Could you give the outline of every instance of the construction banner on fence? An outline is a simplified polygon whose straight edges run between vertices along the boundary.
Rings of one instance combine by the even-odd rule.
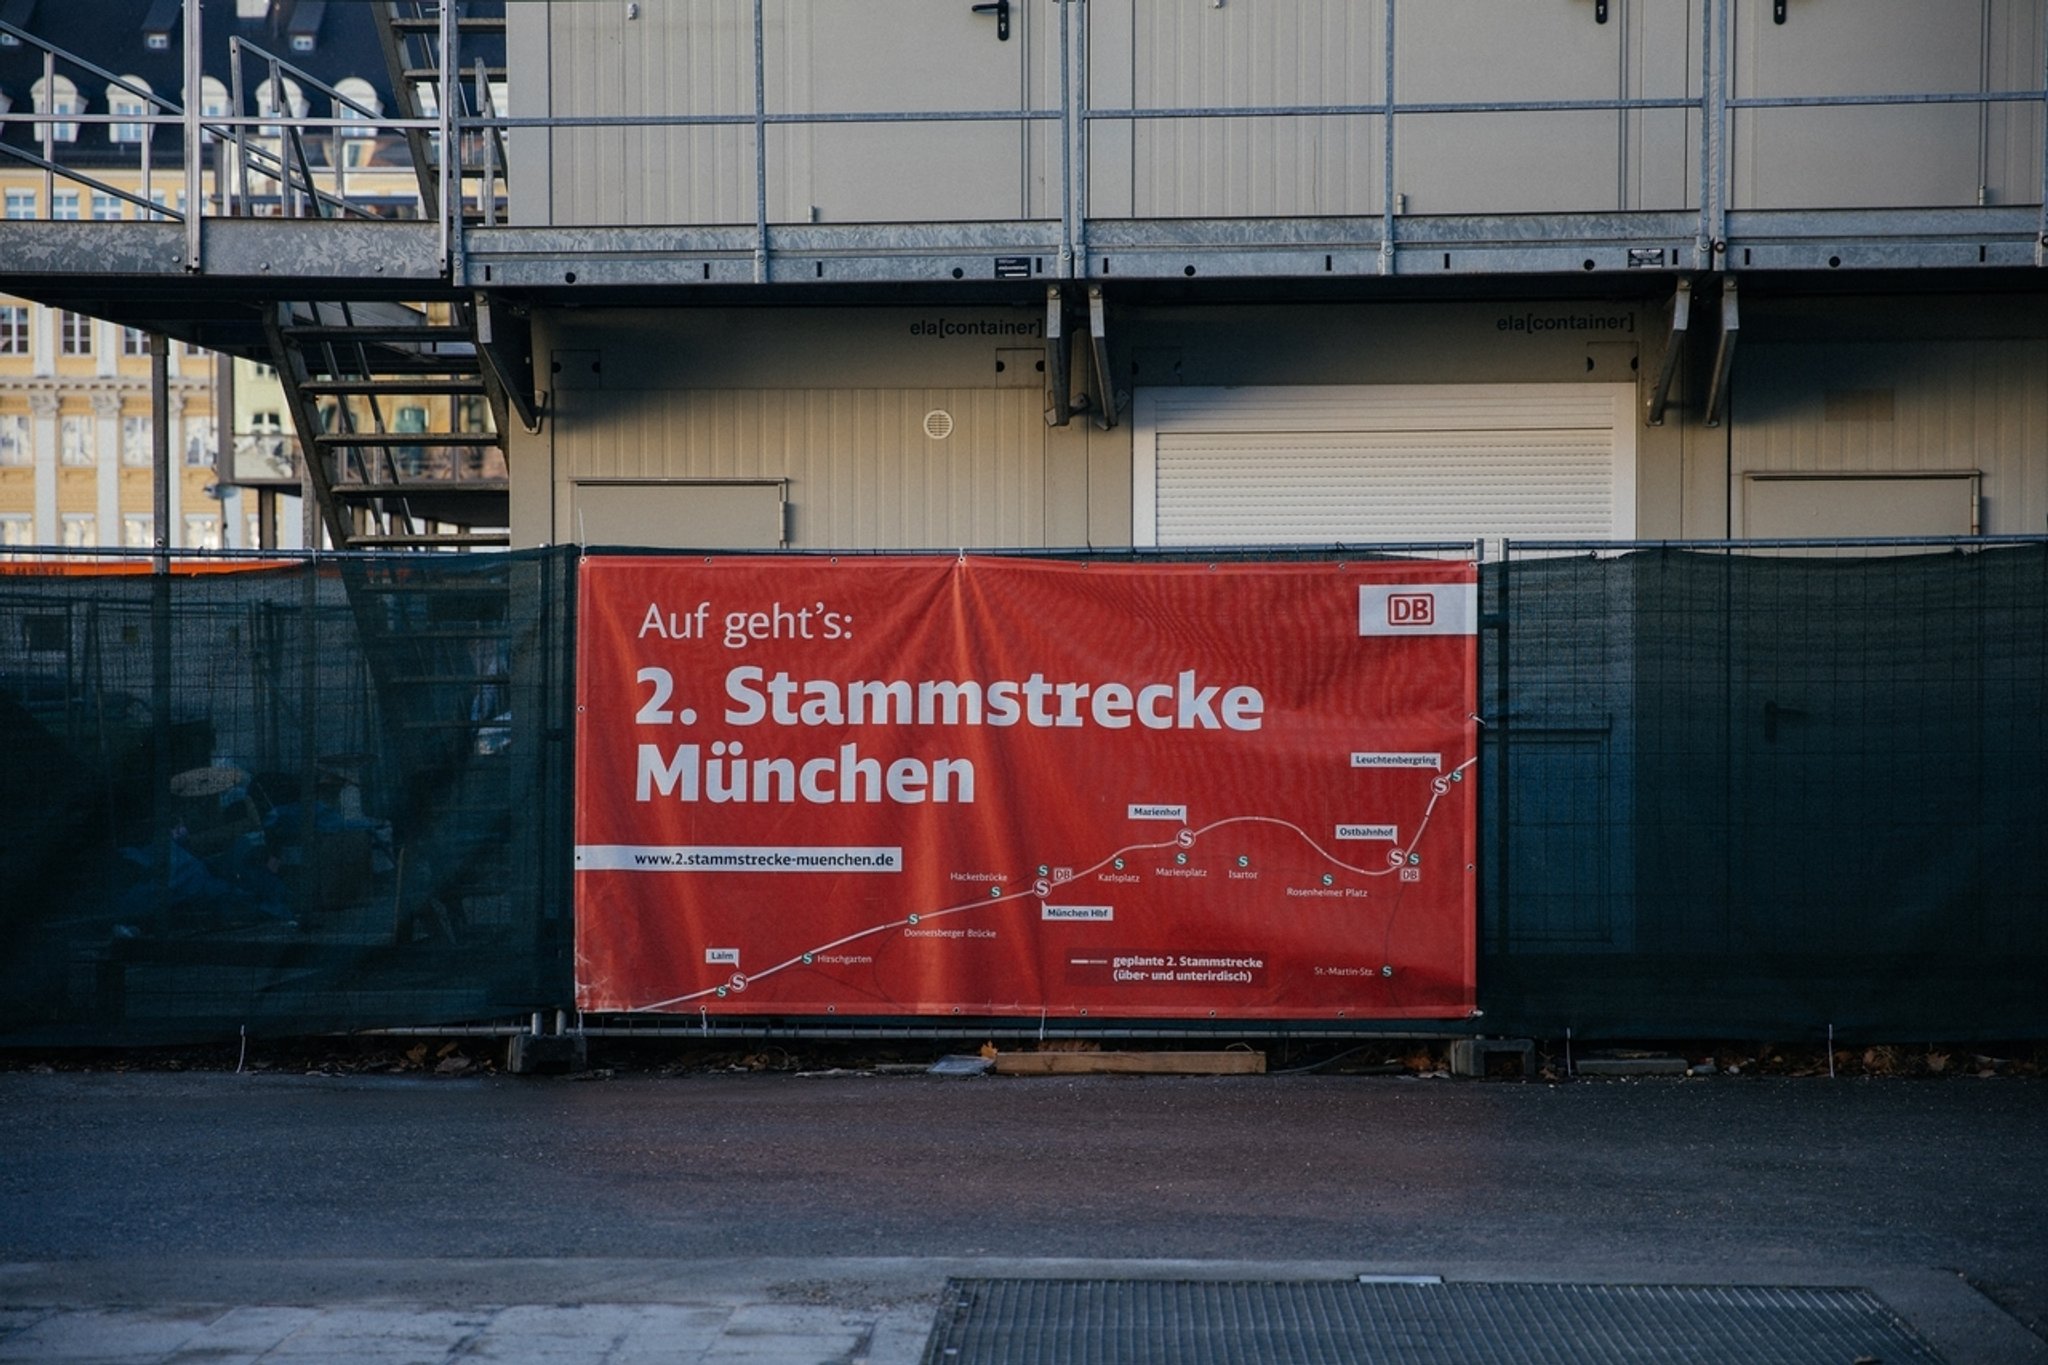
[[[969,557],[620,557],[586,559],[580,577],[576,830],[577,994],[583,1010],[878,1017],[930,1014],[1249,1019],[1393,1019],[1464,1017],[1474,1008],[1477,596],[1474,566],[1439,562],[1146,564]]]

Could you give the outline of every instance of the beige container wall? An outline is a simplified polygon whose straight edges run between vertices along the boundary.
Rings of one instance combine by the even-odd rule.
[[[1793,472],[1902,474],[1981,471],[1982,530],[1995,534],[2048,532],[2048,322],[2023,300],[1971,299],[1903,306],[1845,301],[1819,312],[1780,305],[1748,310],[1743,332],[1764,339],[1738,353],[1731,421],[1733,498],[1738,502],[1743,474]],[[1738,511],[1736,534],[1747,532]]]
[[[577,517],[578,481],[632,479],[789,479],[789,543],[803,548],[1080,546],[1090,537],[1089,445],[1083,426],[1048,430],[1035,371],[1025,383],[998,360],[1034,355],[1042,319],[1032,310],[774,310],[542,314],[539,352],[561,366],[547,425],[513,452],[520,469],[553,468],[550,482],[515,480],[513,521],[518,541],[595,539]]]
[[[577,540],[576,491],[581,480],[789,479],[790,543],[797,548],[1116,547],[1131,543],[1132,445],[1128,422],[1105,433],[1082,418],[1048,429],[1033,359],[1037,318],[1028,310],[699,310],[538,313],[540,354],[561,364],[542,433],[517,437],[512,515],[517,543]],[[1986,533],[2048,530],[2048,323],[2022,299],[1749,300],[1726,425],[1706,428],[1696,411],[1709,357],[1702,344],[1686,359],[1667,424],[1636,430],[1637,533],[1644,538],[1742,535],[1738,488],[1744,473],[1981,471]],[[1122,308],[1113,311],[1111,363],[1125,404],[1136,386],[1465,383],[1644,383],[1663,353],[1663,322],[1656,304],[1584,302]]]
[[[1384,10],[1377,0],[1297,0],[1285,5],[1174,4],[1151,0],[1091,0],[1088,61],[1090,107],[1147,109],[1378,104],[1384,99]],[[1197,217],[1378,214],[1381,210],[1382,118],[1354,114],[1304,117],[1094,121],[1089,128],[1089,213],[1098,217]]]
[[[1990,203],[2039,203],[2042,194],[2044,110],[2038,101],[1991,105],[1984,117],[1985,199]],[[1996,0],[1989,5],[1986,29],[1986,87],[1995,90],[2038,89],[2044,80],[2043,45],[2048,39],[2048,7],[2039,0]]]
[[[634,19],[623,4],[512,5],[510,39],[521,113],[590,116],[677,114],[738,116],[730,127],[518,130],[513,139],[514,222],[563,225],[744,224],[754,219],[753,0],[643,0]],[[765,103],[772,114],[1059,110],[1061,7],[1053,0],[1014,0],[1012,39],[998,42],[993,17],[929,0],[765,0]],[[1290,0],[1285,4],[1089,0],[1088,97],[1094,109],[1369,105],[1385,100],[1385,0]],[[2043,112],[2039,102],[1734,111],[1729,145],[1730,203],[1742,209],[2038,203]],[[1432,0],[1397,6],[1395,97],[1402,102],[1699,98],[1704,17],[1701,0],[1614,0],[1605,25],[1585,0]],[[1408,214],[1686,209],[1698,205],[1697,112],[1672,110],[1409,114],[1397,122],[1395,190]],[[1088,212],[1092,217],[1375,216],[1382,212],[1382,118],[1359,114],[1090,122]],[[767,213],[773,223],[1056,219],[1062,210],[1059,125],[1025,120],[773,126],[767,133]],[[1772,22],[1770,0],[1736,0],[1729,34],[1736,97],[1959,93],[2039,88],[2044,0],[1799,0],[1783,26]]]
[[[1688,95],[1688,56],[1697,54],[1696,30],[1682,22],[1689,5],[1616,5],[1608,24],[1596,24],[1584,3],[1497,4],[1484,0],[1435,0],[1397,7],[1395,96],[1399,102],[1591,100]],[[1462,113],[1406,116],[1396,127],[1396,189],[1410,214],[1447,214],[1615,210],[1625,207],[1677,210],[1686,206],[1686,186],[1648,166],[1658,189],[1648,196],[1629,188],[1631,128],[1650,138],[1660,155],[1683,157],[1683,111],[1653,111],[1631,117],[1620,112]]]
[[[768,89],[768,108],[790,112],[865,113],[991,112],[1058,108],[1057,7],[1047,3],[1015,3],[1010,39],[999,41],[995,17],[975,14],[969,4],[934,4],[929,0],[785,0],[777,6],[788,41],[785,90]],[[840,124],[785,128],[770,142],[770,162],[807,148],[810,198],[769,213],[777,221],[882,222],[1020,218],[1046,174],[1046,157],[1054,158],[1049,182],[1057,193],[1057,122],[1036,127],[1022,119],[881,125]],[[787,182],[793,192],[803,181],[793,155]],[[1050,66],[1038,60],[1050,49]]]
[[[515,432],[514,541],[526,544],[600,538],[576,521],[579,482],[656,479],[789,479],[790,543],[797,548],[1124,546],[1131,542],[1132,446],[1129,423],[1100,432],[1082,414],[1064,428],[1047,428],[1036,360],[1038,318],[1032,310],[691,309],[536,313],[538,354],[556,369],[548,419],[538,437]],[[1631,382],[1643,352],[1662,354],[1645,315],[1634,304],[1592,303],[1125,308],[1114,312],[1111,364],[1125,412],[1136,386],[1484,382]],[[1723,512],[1721,435],[1678,420],[1638,434],[1639,525],[1646,536],[1682,533],[1688,452],[1703,446],[1713,515]],[[927,433],[934,412],[952,420],[943,440]]]
[[[1055,536],[1056,522],[1078,527],[1085,509],[1056,484],[1038,400],[1028,391],[937,389],[867,389],[603,392],[565,395],[556,450],[580,476],[652,479],[786,477],[792,484],[789,538],[796,547],[1014,547],[1076,542],[1079,535]],[[925,419],[944,412],[947,435],[939,440],[925,432]],[[1050,504],[1066,495],[1058,517]],[[574,535],[588,536],[588,526],[576,525]]]
[[[1700,117],[1696,109],[1639,110],[1620,115],[1620,207],[1626,210],[1675,211],[1698,210]],[[1699,99],[1702,86],[1702,6],[1695,0],[1691,3],[1640,3],[1617,7],[1622,55],[1621,94],[1629,99]]]
[[[1977,205],[2040,202],[2042,109],[2038,101],[1982,107],[1956,104],[1735,111],[1730,143],[1732,171],[1731,207],[1740,209]],[[1737,98],[1831,95],[1926,94],[2040,89],[2043,5],[2037,0],[1950,0],[1798,0],[1782,26],[1773,22],[1770,0],[1737,0],[1731,37]]]
[[[741,123],[695,127],[597,127],[516,131],[512,143],[513,221],[554,225],[747,224],[756,219],[752,0],[643,0],[634,18],[624,4],[512,5],[509,40],[522,108],[565,116],[672,115],[739,117]],[[998,41],[994,18],[928,0],[768,0],[763,13],[765,107],[774,114],[984,112],[1059,108],[1057,7],[1043,0],[1021,0],[1009,41]],[[771,222],[905,222],[1017,217],[1049,191],[1058,216],[1058,126],[1019,120],[778,126],[767,131],[767,210]]]

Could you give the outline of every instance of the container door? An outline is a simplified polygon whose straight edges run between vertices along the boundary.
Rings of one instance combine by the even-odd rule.
[[[783,0],[787,50],[770,52],[770,110],[817,114],[987,113],[1028,109],[1026,74],[1034,47],[1052,43],[1056,79],[1057,0],[1009,0],[977,9],[974,0]],[[1027,149],[1033,135],[1028,119],[790,125],[770,135],[771,217],[784,221],[885,223],[1012,220],[1028,216]],[[1045,108],[1058,111],[1057,83]],[[778,163],[796,173],[776,177]]]

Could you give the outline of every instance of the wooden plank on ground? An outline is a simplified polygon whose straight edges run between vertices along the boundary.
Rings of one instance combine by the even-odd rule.
[[[1194,1075],[1264,1074],[1267,1066],[1263,1052],[1233,1050],[1229,1051],[1093,1051],[1071,1052],[999,1052],[994,1059],[994,1072],[1004,1075],[1074,1075],[1099,1074]]]

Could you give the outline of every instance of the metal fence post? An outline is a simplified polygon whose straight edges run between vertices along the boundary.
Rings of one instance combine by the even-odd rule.
[[[248,129],[238,123],[232,129],[236,170],[234,185],[239,199],[231,212],[246,215],[253,215],[248,150]],[[237,116],[244,107],[243,44],[237,35],[230,41],[230,95],[231,105]]]
[[[1077,102],[1073,76],[1072,28],[1076,6],[1071,0],[1059,0],[1060,76],[1060,100],[1061,235],[1058,274],[1063,279],[1074,277],[1077,256],[1075,242],[1076,169],[1074,116]]]
[[[169,549],[171,453],[168,393],[168,345],[166,335],[155,331],[147,337],[151,368],[152,426],[153,547],[151,595],[151,813],[159,911],[168,910],[171,875],[170,726],[173,661],[171,642],[171,587]]]
[[[1703,98],[1709,101],[1708,117],[1703,120],[1703,184],[1702,209],[1708,252],[1703,268],[1712,269],[1725,250],[1728,184],[1727,147],[1729,134],[1730,22],[1730,0],[1708,0],[1705,8],[1710,26],[1703,55],[1712,77],[1703,86]]]
[[[170,436],[168,360],[168,339],[162,332],[151,332],[147,339],[151,373],[152,451],[152,547],[157,552],[153,563],[156,574],[161,576],[169,574],[169,532],[172,444]]]
[[[1503,535],[1500,542],[1499,618],[1496,633],[1496,675],[1495,758],[1498,809],[1494,856],[1497,864],[1495,921],[1497,950],[1505,954],[1510,944],[1511,793],[1510,741],[1512,704],[1510,651],[1511,635],[1511,539]]]
[[[765,73],[765,29],[763,0],[753,0],[753,57],[755,156],[755,224],[754,279],[756,283],[766,283],[769,277],[766,128]]]
[[[1084,0],[1074,0],[1068,7],[1072,14],[1074,62],[1073,101],[1077,114],[1072,120],[1072,249],[1076,275],[1087,277],[1088,228],[1090,192],[1089,143],[1090,136],[1088,91],[1090,78],[1088,47],[1090,12]]]
[[[2044,135],[2042,141],[2041,181],[2036,185],[2042,202],[2036,241],[2036,265],[2048,265],[2048,25],[2044,25],[2042,40],[2043,53],[2042,76],[2043,81],[2042,104]]]
[[[457,34],[456,7],[452,0],[442,0],[438,8],[438,106],[440,146],[438,174],[440,205],[441,271],[452,280],[457,276],[462,213],[460,132],[454,106],[460,95],[455,66]]]
[[[1383,0],[1385,8],[1384,20],[1383,159],[1383,183],[1382,234],[1379,253],[1379,274],[1392,275],[1395,271],[1395,199],[1396,195],[1395,156],[1395,83],[1396,77],[1395,44],[1396,39],[1395,0]]]
[[[192,3],[183,5],[184,31],[184,141],[186,270],[197,271],[202,267],[202,236],[203,202],[201,172],[202,159],[200,114],[203,101],[203,80],[201,4]]]
[[[43,166],[43,209],[50,219],[55,220],[54,196],[56,179],[54,169],[55,111],[56,97],[54,52],[46,49],[43,53],[40,108],[40,112],[52,116],[36,126]]]
[[[1474,642],[1472,707],[1473,711],[1475,806],[1477,816],[1473,833],[1473,873],[1475,877],[1475,942],[1480,941],[1490,904],[1485,891],[1485,878],[1481,873],[1486,857],[1484,846],[1486,810],[1485,786],[1493,771],[1484,756],[1488,728],[1491,724],[1488,719],[1485,643],[1488,629],[1498,629],[1498,613],[1491,619],[1487,616],[1484,578],[1485,538],[1477,537],[1471,549],[1477,608]]]
[[[1713,262],[1713,239],[1710,207],[1712,176],[1710,157],[1714,113],[1712,93],[1713,75],[1713,0],[1705,0],[1701,7],[1700,55],[1699,124],[1697,152],[1697,195],[1699,220],[1696,236],[1696,269],[1711,269]]]

